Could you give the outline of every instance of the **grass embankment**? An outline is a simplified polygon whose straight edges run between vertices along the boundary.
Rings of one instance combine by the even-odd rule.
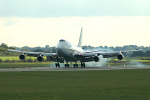
[[[57,100],[149,100],[150,98],[150,76],[149,78],[150,69],[140,69],[136,70],[118,70],[96,71],[76,71],[44,72],[0,72],[0,99],[3,100]]]

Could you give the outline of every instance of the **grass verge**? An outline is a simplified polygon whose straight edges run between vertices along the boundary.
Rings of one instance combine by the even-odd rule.
[[[150,76],[149,78],[150,69],[138,69],[134,70],[118,70],[96,71],[74,71],[46,72],[0,72],[0,99],[3,100],[57,100],[149,100],[150,98]]]

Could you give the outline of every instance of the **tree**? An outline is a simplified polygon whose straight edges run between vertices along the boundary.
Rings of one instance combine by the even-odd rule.
[[[146,57],[150,57],[150,50],[149,50],[145,52],[144,55]]]
[[[139,52],[133,52],[131,55],[131,57],[140,57],[144,56],[144,53],[141,51],[137,51]]]
[[[7,48],[9,47],[4,43],[3,42],[0,46],[0,47]]]
[[[36,50],[33,51],[35,52],[42,52],[44,51],[40,49],[36,49]]]
[[[46,45],[45,48],[49,48],[49,45]]]

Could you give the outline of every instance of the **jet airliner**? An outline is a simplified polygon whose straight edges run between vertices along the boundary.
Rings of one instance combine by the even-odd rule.
[[[69,67],[68,61],[69,62],[75,62],[74,67],[78,67],[77,61],[78,63],[78,60],[81,64],[81,67],[85,67],[85,62],[96,61],[94,62],[99,62],[100,60],[99,56],[102,55],[104,59],[105,58],[112,57],[116,56],[118,59],[118,60],[122,60],[124,58],[123,53],[130,52],[142,51],[142,49],[131,50],[121,51],[116,51],[108,52],[104,50],[90,51],[84,51],[82,48],[82,27],[81,30],[80,37],[79,39],[78,46],[75,46],[73,45],[68,41],[64,39],[60,39],[58,44],[56,48],[56,53],[46,53],[36,52],[32,52],[16,50],[8,49],[8,51],[13,52],[19,52],[22,54],[18,57],[22,60],[24,60],[26,57],[26,53],[28,57],[29,56],[33,56],[38,58],[37,59],[40,63],[43,59],[43,56],[47,56],[50,60],[51,61],[57,62],[55,64],[56,67],[60,67],[60,63],[62,63],[66,62],[65,67]]]

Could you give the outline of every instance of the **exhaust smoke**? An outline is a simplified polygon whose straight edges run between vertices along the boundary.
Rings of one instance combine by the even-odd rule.
[[[128,65],[128,66],[141,67],[146,67],[146,65],[145,65],[141,62],[136,62],[136,60],[131,60]]]
[[[89,67],[101,67],[107,65],[108,59],[109,58],[104,58],[102,57],[104,56],[100,55],[96,57],[100,58],[98,59],[100,60],[96,62],[94,61],[90,62],[86,62],[86,66]],[[105,48],[97,47],[99,48],[85,49],[83,50],[86,51],[97,51],[106,52],[106,51],[110,52],[115,51],[109,48],[103,49]]]
[[[107,58],[103,58],[101,54],[100,56],[98,56],[100,60],[99,62],[91,61],[93,62],[86,62],[86,66],[89,67],[94,67],[92,66],[97,67],[105,66],[107,64],[108,60]]]

